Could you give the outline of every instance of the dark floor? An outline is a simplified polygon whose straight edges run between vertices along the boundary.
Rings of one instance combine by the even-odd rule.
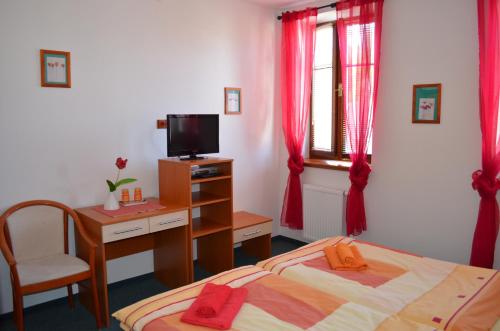
[[[89,312],[76,300],[76,307],[70,310],[66,299],[59,299],[50,302],[27,308],[24,312],[26,331],[77,331],[96,330],[94,316]],[[114,312],[120,309],[143,299],[168,290],[169,289],[155,279],[152,274],[148,274],[109,285],[109,299],[110,311]],[[305,244],[294,240],[279,236],[272,239],[272,256],[281,254],[297,248]],[[235,251],[235,267],[254,264],[258,262],[255,258],[243,254],[238,247]],[[16,330],[11,314],[0,316],[0,331],[12,331]],[[211,276],[211,274],[202,269],[195,264],[195,281]],[[111,325],[109,329],[102,330],[121,330],[117,321],[111,317]]]

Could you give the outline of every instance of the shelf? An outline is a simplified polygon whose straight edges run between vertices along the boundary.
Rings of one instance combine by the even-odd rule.
[[[222,231],[228,230],[232,230],[232,225],[223,225],[208,219],[204,218],[193,218],[192,227],[192,235],[193,239],[201,237]]]
[[[213,181],[230,179],[232,177],[229,175],[225,175],[221,176],[217,176],[205,178],[200,178],[192,179],[191,182],[193,184],[209,182]]]
[[[192,192],[192,208],[200,207],[200,206],[212,204],[227,201],[231,200],[230,199],[229,197],[225,197],[205,192],[201,191],[197,191],[199,192]]]

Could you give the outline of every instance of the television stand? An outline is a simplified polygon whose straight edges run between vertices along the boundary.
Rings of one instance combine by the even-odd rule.
[[[180,160],[183,161],[201,160],[207,159],[209,157],[198,156],[195,154],[193,155],[191,155],[183,157],[179,157]]]
[[[165,245],[165,251],[170,249],[170,254],[158,256],[156,262],[163,264],[167,263],[168,267],[161,270],[162,274],[175,279],[179,273],[174,266],[185,265],[189,267],[189,282],[193,281],[193,240],[197,239],[197,264],[208,272],[215,274],[233,268],[233,183],[232,160],[212,157],[206,159],[186,162],[178,159],[159,159],[158,164],[159,171],[158,176],[160,203],[166,206],[176,206],[188,209],[188,228],[187,235],[180,239],[181,234],[173,234],[167,238],[176,241],[188,237],[185,246],[180,243],[173,247]],[[218,176],[207,178],[192,178],[191,173],[193,166],[218,168]],[[184,251],[186,245],[188,258],[177,253]]]

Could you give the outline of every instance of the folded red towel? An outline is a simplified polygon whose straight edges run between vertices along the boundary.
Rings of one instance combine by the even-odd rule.
[[[225,285],[218,285],[210,283],[207,283],[204,287],[201,292],[198,296],[196,300],[196,312],[199,316],[204,317],[214,317],[218,315],[221,309],[228,299],[230,295],[232,290],[229,286]]]
[[[197,310],[196,301],[189,308],[181,317],[181,321],[187,323],[222,330],[230,329],[233,321],[241,308],[249,291],[245,288],[236,288],[231,290],[231,293],[228,299],[220,311],[218,315],[214,317],[206,318],[197,315],[196,310]]]

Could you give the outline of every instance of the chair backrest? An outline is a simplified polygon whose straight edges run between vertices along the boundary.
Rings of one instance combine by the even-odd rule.
[[[18,204],[6,211],[6,226],[3,230],[7,230],[8,234],[7,239],[8,243],[17,262],[54,255],[63,254],[67,252],[67,212],[65,208],[69,208],[59,203],[45,200],[39,200],[37,201],[30,201]]]

